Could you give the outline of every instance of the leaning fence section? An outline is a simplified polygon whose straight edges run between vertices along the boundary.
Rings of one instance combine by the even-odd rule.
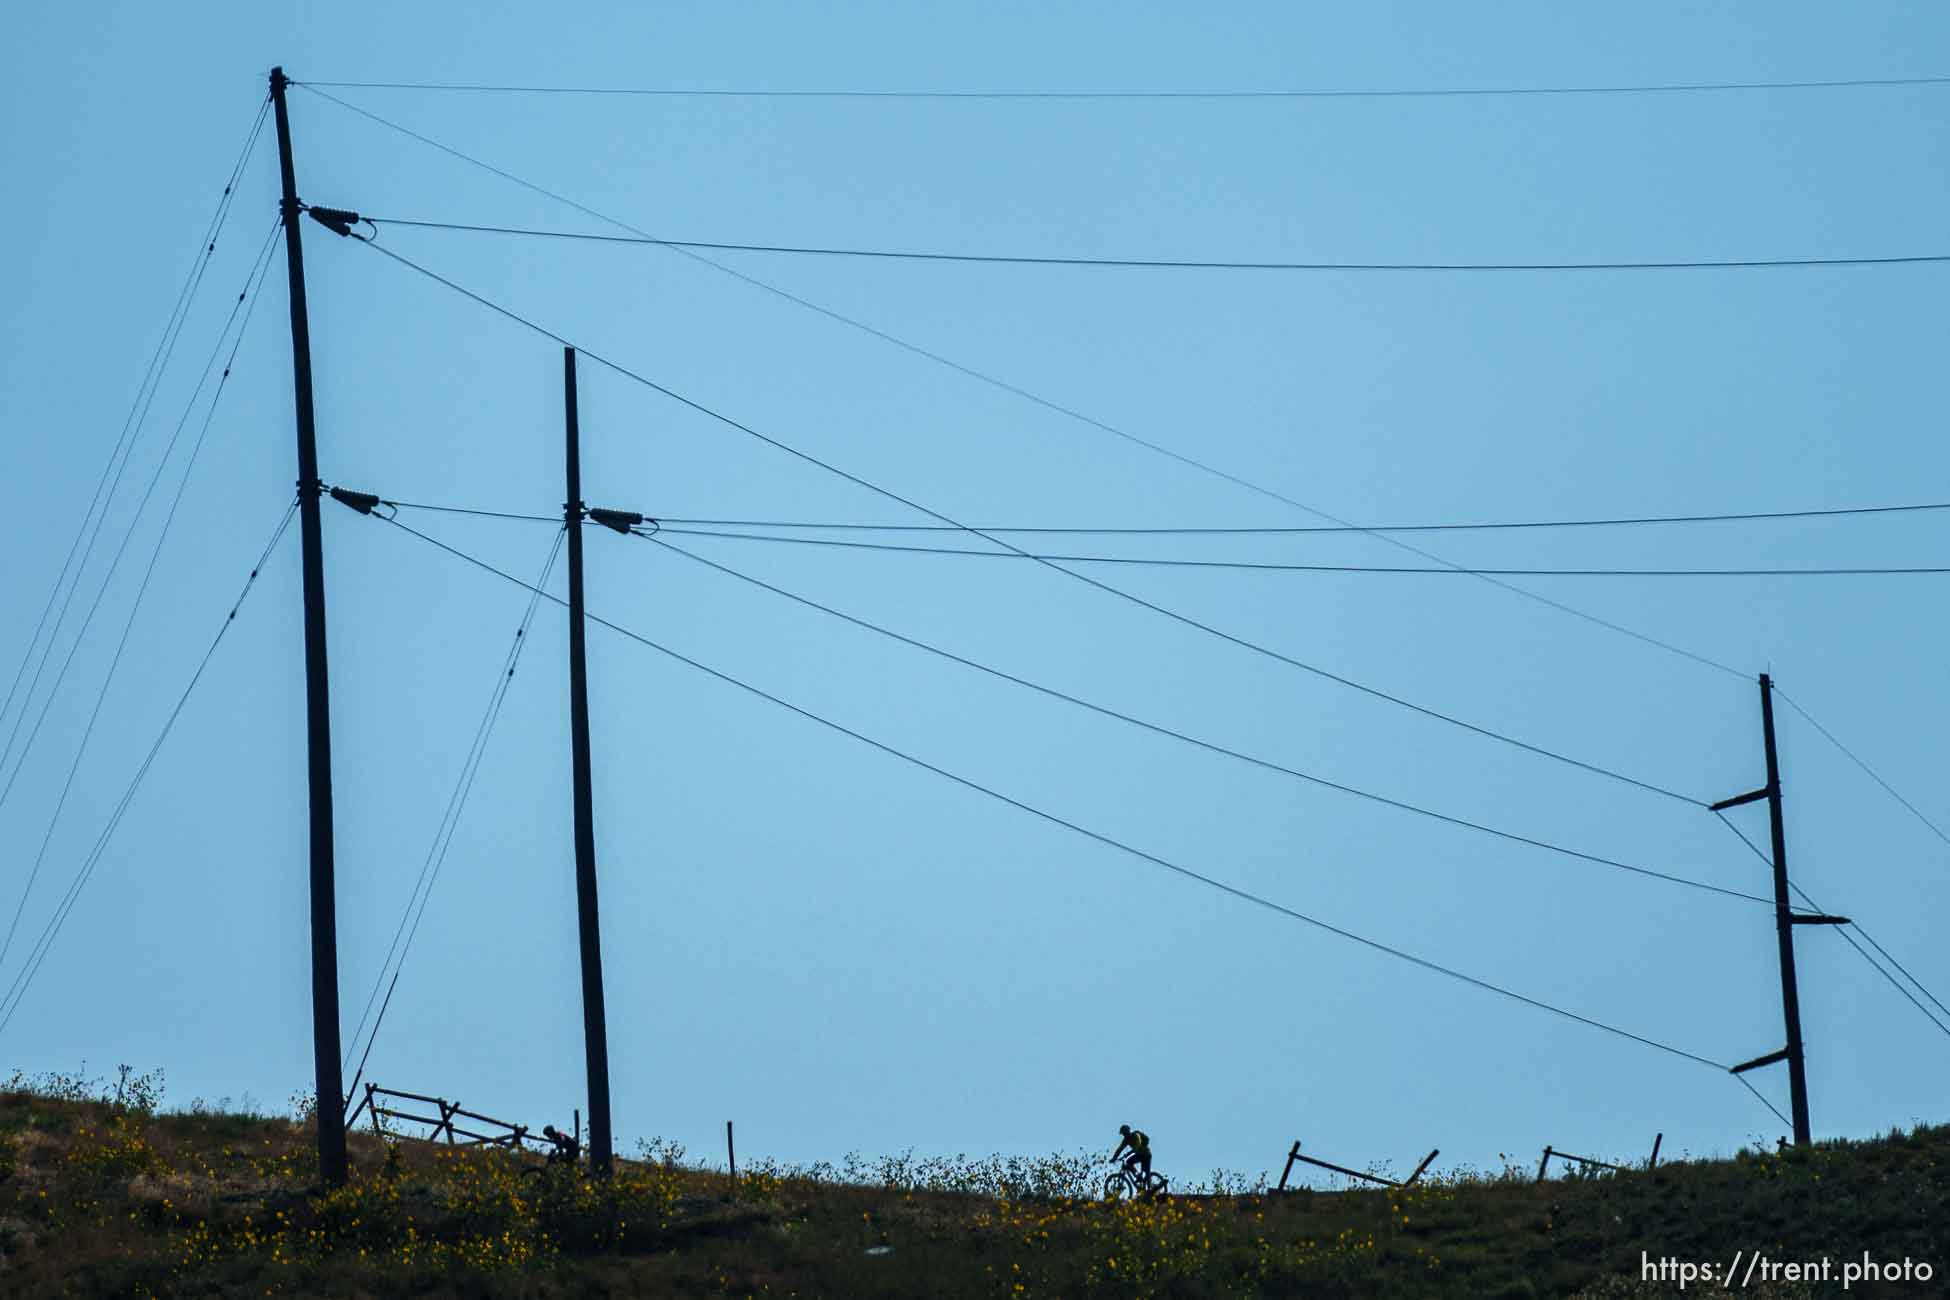
[[[1639,1166],[1619,1164],[1557,1150],[1552,1145],[1545,1145],[1538,1169],[1536,1180],[1540,1182],[1546,1177],[1550,1160],[1556,1159],[1588,1168],[1599,1168],[1620,1172],[1625,1172]],[[1649,1171],[1657,1168],[1664,1133],[1657,1133],[1650,1154],[1643,1168]]]
[[[1277,1190],[1285,1193],[1295,1164],[1304,1163],[1353,1178],[1391,1187],[1409,1187],[1416,1183],[1439,1153],[1439,1149],[1432,1149],[1421,1161],[1407,1180],[1398,1181],[1302,1154],[1300,1140],[1296,1139],[1290,1148]]]
[[[526,1143],[544,1144],[542,1138],[530,1132],[528,1126],[507,1122],[467,1109],[448,1099],[366,1084],[364,1096],[347,1121],[348,1129],[369,1112],[375,1134],[386,1134],[385,1120],[420,1126],[422,1131],[404,1133],[406,1137],[458,1146],[499,1146],[511,1149],[525,1149]],[[436,1113],[401,1109],[401,1104],[433,1108]],[[578,1111],[578,1142],[580,1126]]]

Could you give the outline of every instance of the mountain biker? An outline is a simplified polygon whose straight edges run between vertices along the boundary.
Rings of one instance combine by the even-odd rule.
[[[1130,1154],[1123,1162],[1125,1169],[1138,1178],[1140,1187],[1147,1183],[1151,1174],[1152,1158],[1150,1140],[1145,1133],[1126,1124],[1120,1126],[1121,1141],[1110,1158],[1115,1163],[1128,1147]]]
[[[573,1163],[578,1159],[580,1152],[580,1144],[575,1138],[561,1132],[551,1124],[544,1127],[543,1136],[554,1146],[547,1158],[549,1164],[562,1163]]]

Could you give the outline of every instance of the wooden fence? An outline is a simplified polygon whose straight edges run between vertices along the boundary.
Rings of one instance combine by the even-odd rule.
[[[1546,1145],[1538,1168],[1537,1181],[1541,1182],[1546,1176],[1549,1162],[1554,1158],[1575,1163],[1582,1166],[1601,1168],[1622,1172],[1634,1167],[1567,1153]],[[1660,1133],[1655,1136],[1649,1158],[1644,1167],[1648,1170],[1656,1169],[1664,1134]]]
[[[1288,1190],[1288,1182],[1295,1162],[1305,1163],[1351,1177],[1391,1187],[1406,1187],[1414,1185],[1439,1153],[1439,1149],[1432,1150],[1422,1160],[1407,1180],[1400,1182],[1374,1174],[1357,1170],[1302,1154],[1300,1141],[1296,1139],[1291,1147],[1277,1190],[1283,1192]]]
[[[375,1133],[384,1134],[382,1118],[424,1126],[426,1131],[404,1136],[459,1146],[492,1145],[524,1150],[528,1142],[548,1147],[546,1139],[530,1131],[528,1126],[510,1123],[466,1109],[447,1099],[366,1084],[365,1095],[346,1122],[349,1130],[363,1114],[370,1113]],[[438,1114],[428,1114],[399,1109],[396,1102],[432,1106]],[[576,1141],[580,1144],[580,1113],[576,1117]],[[464,1127],[455,1121],[464,1120],[474,1127]]]

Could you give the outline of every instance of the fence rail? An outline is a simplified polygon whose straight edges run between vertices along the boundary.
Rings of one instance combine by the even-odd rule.
[[[1301,1153],[1301,1143],[1297,1138],[1288,1152],[1287,1159],[1277,1190],[1285,1193],[1295,1163],[1305,1163],[1347,1176],[1386,1186],[1404,1188],[1415,1184],[1439,1153],[1439,1149],[1432,1149],[1406,1181],[1398,1181],[1326,1161]]]
[[[526,1144],[548,1145],[545,1139],[532,1133],[528,1126],[507,1122],[463,1107],[444,1098],[366,1084],[364,1096],[345,1123],[349,1130],[364,1114],[370,1113],[375,1133],[384,1134],[382,1118],[426,1126],[428,1133],[408,1135],[426,1141],[444,1141],[455,1146],[500,1146],[517,1150],[526,1148]],[[397,1108],[396,1101],[435,1107],[437,1116]],[[456,1118],[472,1121],[479,1127],[463,1127],[455,1123]],[[580,1114],[578,1109],[576,1125],[578,1145],[580,1141]],[[481,1132],[482,1127],[499,1131]]]
[[[1549,1163],[1553,1158],[1576,1163],[1583,1166],[1602,1168],[1624,1173],[1635,1166],[1623,1165],[1561,1151],[1546,1144],[1538,1168],[1537,1181],[1541,1182],[1546,1177]],[[1648,1171],[1657,1168],[1663,1137],[1663,1132],[1655,1135],[1650,1155],[1644,1167]]]

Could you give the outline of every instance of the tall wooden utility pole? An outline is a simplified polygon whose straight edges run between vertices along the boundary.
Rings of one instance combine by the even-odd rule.
[[[1759,675],[1767,784],[1764,788],[1711,805],[1713,812],[1766,798],[1769,807],[1776,918],[1786,1044],[1783,1050],[1731,1067],[1735,1075],[1765,1065],[1786,1062],[1789,1072],[1792,1123],[1795,1143],[1802,1146],[1812,1141],[1794,949],[1793,929],[1796,924],[1848,924],[1848,918],[1793,911],[1787,869],[1781,786],[1772,701],[1773,688],[1769,674]]]
[[[575,854],[589,1108],[589,1157],[591,1173],[600,1178],[610,1175],[613,1155],[603,983],[593,825],[584,616],[582,522],[585,513],[581,495],[575,350],[565,347],[566,499],[564,508],[568,556],[571,725]]]
[[[1760,677],[1764,743],[1779,956],[1794,1139],[1798,1145],[1810,1142],[1811,1134],[1794,946],[1794,919],[1789,892],[1781,788],[1772,702],[1772,682],[1764,672]]]
[[[286,243],[294,372],[308,724],[311,948],[317,1138],[322,1182],[329,1187],[345,1183],[347,1170],[341,1064],[336,935],[330,725],[321,528],[307,309],[297,194],[286,102],[287,79],[279,66],[269,74],[281,168],[281,211]]]

